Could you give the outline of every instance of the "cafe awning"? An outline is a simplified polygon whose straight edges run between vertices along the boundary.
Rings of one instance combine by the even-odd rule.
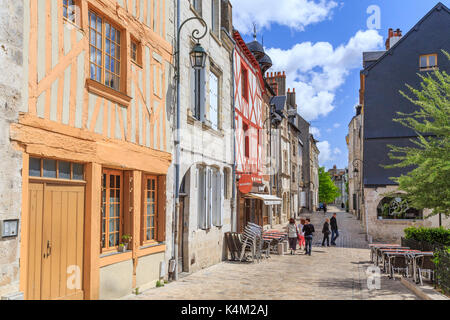
[[[281,205],[282,201],[282,199],[277,197],[273,195],[265,194],[250,193],[245,197],[250,198],[261,200],[263,201],[265,205],[269,206],[270,205]]]

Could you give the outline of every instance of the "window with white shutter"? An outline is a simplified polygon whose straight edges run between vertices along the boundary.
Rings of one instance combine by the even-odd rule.
[[[210,80],[209,85],[210,93],[209,91],[210,105],[210,118],[211,124],[213,129],[218,130],[219,126],[219,104],[218,106],[219,98],[219,80],[217,75],[212,72],[210,72]]]

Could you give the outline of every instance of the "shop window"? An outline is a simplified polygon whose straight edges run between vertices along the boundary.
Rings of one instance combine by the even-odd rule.
[[[84,181],[84,165],[82,164],[63,161],[51,159],[44,159],[40,158],[30,157],[29,162],[29,176],[32,178],[45,178],[49,179],[70,180]]]
[[[408,200],[400,195],[395,196],[383,198],[379,203],[377,207],[377,213],[378,219],[423,219],[423,214],[422,210],[418,210],[414,208],[410,207]]]
[[[433,70],[437,68],[437,54],[430,54],[426,55],[421,55],[420,58],[420,70],[422,71]]]
[[[93,11],[89,11],[90,52],[90,79],[97,81],[117,91],[120,91],[121,85],[121,33],[118,29],[105,19]]]
[[[123,191],[123,174],[121,171],[105,169],[104,168],[102,178],[102,193],[101,200],[102,204],[101,211],[101,248],[102,252],[107,252],[117,250],[121,240],[122,233]]]
[[[141,234],[142,244],[158,240],[157,239],[157,232],[158,202],[158,192],[157,177],[155,176],[146,175],[144,178],[143,191],[144,202],[143,205],[143,212],[141,226],[142,224],[142,236]]]

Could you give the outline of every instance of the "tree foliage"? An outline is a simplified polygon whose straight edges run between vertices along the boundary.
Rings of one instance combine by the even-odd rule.
[[[399,189],[408,192],[406,196],[413,207],[417,209],[432,209],[431,215],[441,214],[450,215],[450,141],[449,137],[450,131],[450,76],[444,71],[438,70],[419,76],[422,80],[421,88],[417,89],[407,85],[411,95],[399,92],[418,108],[410,114],[398,112],[399,118],[393,120],[415,131],[418,137],[411,140],[413,147],[402,147],[390,145],[389,157],[398,162],[384,168],[414,168],[406,174],[390,178],[399,184]],[[444,51],[446,56],[450,61],[450,55]]]
[[[340,196],[341,194],[338,187],[334,184],[328,172],[325,171],[325,167],[321,167],[320,169],[319,167],[319,202],[328,203],[329,203],[333,202],[336,198]]]

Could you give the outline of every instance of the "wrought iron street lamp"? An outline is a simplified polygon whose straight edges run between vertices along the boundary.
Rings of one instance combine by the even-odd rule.
[[[200,40],[206,36],[208,28],[206,23],[202,18],[195,16],[187,19],[180,24],[180,1],[178,1],[177,8],[177,16],[178,21],[176,49],[175,55],[176,61],[176,68],[175,72],[177,91],[176,127],[175,142],[174,140],[175,148],[175,207],[173,219],[173,257],[175,265],[173,272],[173,279],[178,281],[178,225],[180,210],[180,189],[180,159],[181,155],[180,146],[180,42],[181,30],[186,23],[192,20],[198,20],[206,30],[201,34],[197,28],[192,32],[192,36],[197,42],[190,54],[191,67],[197,70],[204,68],[206,62],[207,54],[200,44]]]

